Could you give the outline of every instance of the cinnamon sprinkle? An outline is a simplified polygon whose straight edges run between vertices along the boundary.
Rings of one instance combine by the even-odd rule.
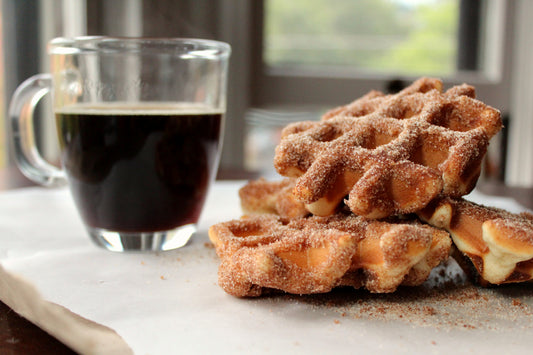
[[[332,311],[340,315],[346,322],[350,320],[362,320],[382,322],[398,322],[416,327],[431,327],[442,330],[462,329],[468,331],[485,329],[495,331],[512,328],[533,329],[533,307],[530,296],[532,289],[529,284],[507,285],[494,288],[482,288],[469,282],[466,277],[454,262],[445,265],[434,271],[429,280],[420,287],[403,287],[390,294],[374,294],[363,290],[337,289],[327,294],[298,296],[288,295],[269,296],[270,301],[307,303],[320,310]]]

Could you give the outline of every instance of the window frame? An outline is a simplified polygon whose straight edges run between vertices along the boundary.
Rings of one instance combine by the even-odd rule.
[[[15,162],[11,151],[8,109],[13,93],[23,81],[38,73],[48,72],[50,67],[47,52],[48,41],[59,35],[68,36],[81,35],[85,33],[86,24],[85,9],[85,0],[81,0],[74,2],[67,0],[35,0],[31,1],[1,0],[2,10],[2,32],[3,58],[2,77],[4,90],[2,98],[3,102],[2,113],[5,121],[0,120],[4,130],[6,159],[4,168],[15,166]],[[55,163],[58,159],[58,151],[57,144],[48,137],[55,137],[55,128],[49,98],[44,98],[36,108],[35,132],[36,142],[39,150],[44,157]]]
[[[251,32],[254,44],[252,49],[251,76],[253,90],[251,98],[251,106],[264,109],[284,107],[289,110],[293,107],[307,107],[314,108],[329,107],[349,102],[372,89],[385,90],[389,81],[399,79],[408,82],[415,80],[416,76],[396,76],[389,74],[359,73],[347,70],[326,69],[319,72],[312,72],[295,68],[267,68],[263,62],[263,46],[264,4],[266,0],[253,1],[252,11]],[[486,0],[480,8],[481,13],[479,26],[483,29],[480,34],[479,52],[479,70],[462,70],[451,76],[441,77],[446,86],[467,82],[476,86],[478,97],[494,106],[506,111],[509,107],[509,97],[500,93],[508,91],[510,82],[510,58],[503,53],[509,53],[511,42],[507,40],[512,36],[512,2],[497,0]],[[470,33],[478,29],[461,30]]]

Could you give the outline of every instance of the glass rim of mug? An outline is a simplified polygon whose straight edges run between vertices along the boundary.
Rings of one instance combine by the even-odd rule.
[[[185,58],[216,58],[223,59],[228,57],[231,53],[231,46],[227,43],[215,40],[194,38],[164,37],[125,37],[103,36],[81,36],[77,37],[60,37],[52,39],[48,44],[48,54],[55,55],[110,54],[165,54]]]

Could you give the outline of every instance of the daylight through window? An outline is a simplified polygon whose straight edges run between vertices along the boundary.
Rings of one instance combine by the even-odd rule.
[[[313,66],[346,67],[368,73],[390,73],[412,75],[424,74],[437,75],[450,75],[456,71],[458,41],[459,13],[459,0],[284,0],[265,0],[264,52],[263,61],[268,67]]]

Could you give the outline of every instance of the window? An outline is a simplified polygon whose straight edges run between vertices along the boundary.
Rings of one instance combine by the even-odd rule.
[[[309,70],[316,66],[331,67],[339,67],[363,73],[388,73],[408,75],[433,75],[446,76],[455,73],[457,61],[459,18],[459,0],[297,0],[293,1],[275,0],[265,1],[264,43],[263,62],[269,68],[295,66]],[[475,13],[468,23],[475,26]]]
[[[506,80],[504,56],[505,49],[506,19],[509,3],[498,0],[381,0],[377,1],[357,0],[299,0],[295,1],[266,0],[257,2],[254,11],[254,42],[259,43],[254,54],[253,80],[255,88],[252,104],[259,107],[284,105],[289,103],[324,105],[343,104],[372,89],[386,90],[387,82],[393,79],[402,79],[409,81],[421,75],[431,75],[441,77],[448,83],[467,81],[476,85],[484,96],[494,98],[494,105],[498,107],[506,106],[508,100],[496,102],[501,95],[489,92]],[[351,21],[351,13],[360,12],[367,25],[351,26],[337,24]],[[362,22],[354,14],[352,22]]]
[[[510,64],[513,58],[503,54],[512,52],[512,29],[513,4],[499,0],[324,0],[264,0],[254,2],[252,32],[253,43],[251,77],[250,110],[245,114],[247,143],[245,147],[245,166],[272,165],[269,156],[261,163],[254,161],[254,156],[263,156],[254,144],[258,130],[266,130],[271,137],[273,126],[282,127],[296,116],[317,119],[325,109],[348,103],[374,88],[385,92],[392,90],[390,83],[412,81],[420,76],[437,76],[448,86],[465,82],[475,85],[478,97],[506,114],[509,109]]]
[[[0,0],[1,8],[0,19],[1,44],[0,49],[0,86],[1,90],[0,101],[0,169],[15,163],[10,161],[8,152],[7,111],[12,94],[21,83],[32,75],[49,70],[48,58],[46,54],[46,45],[49,40],[59,35],[69,36],[83,33],[85,25],[85,16],[82,1],[76,2],[64,0],[60,1],[54,0]],[[54,139],[49,138],[55,136],[55,129],[49,98],[42,100],[37,107],[36,115],[40,117],[35,122],[36,143],[44,157],[53,162],[58,162],[58,149]]]
[[[7,117],[7,110],[11,95],[18,84],[31,75],[38,72],[39,56],[35,55],[34,48],[38,48],[37,29],[39,26],[38,15],[38,7],[35,1],[16,2],[11,0],[1,0],[1,32],[2,36],[0,78],[2,93],[0,97],[1,116],[0,117],[0,168],[2,168],[8,163],[7,142],[7,134],[6,130],[8,126]],[[24,18],[26,22],[17,19]]]

